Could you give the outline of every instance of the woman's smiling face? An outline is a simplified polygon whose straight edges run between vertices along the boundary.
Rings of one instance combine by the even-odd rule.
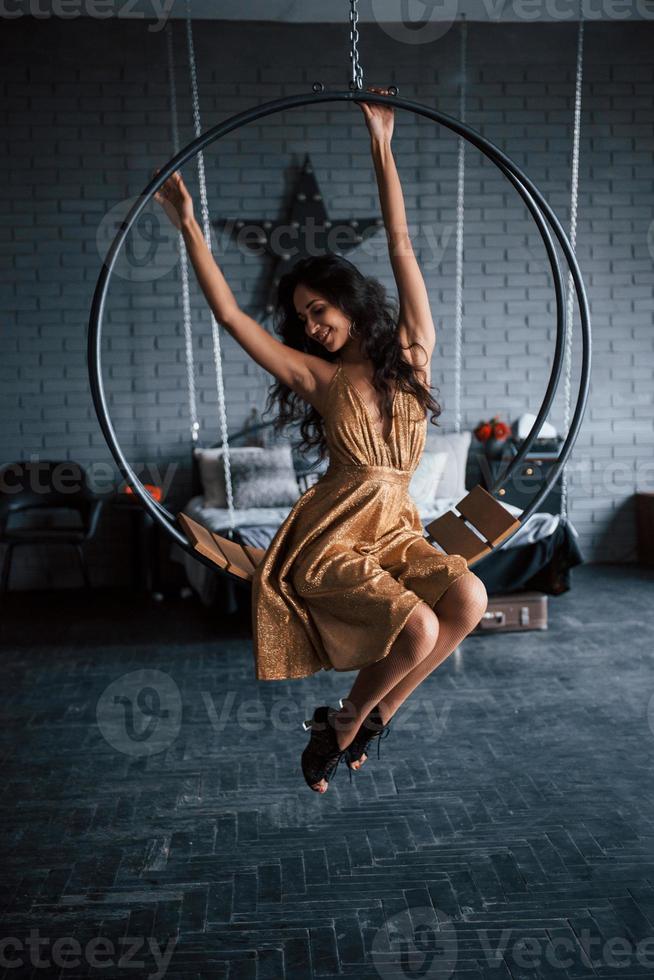
[[[295,288],[293,298],[294,307],[298,317],[304,326],[305,332],[309,337],[329,351],[334,352],[343,347],[350,339],[349,328],[351,321],[339,308],[333,305],[318,293],[300,283]]]

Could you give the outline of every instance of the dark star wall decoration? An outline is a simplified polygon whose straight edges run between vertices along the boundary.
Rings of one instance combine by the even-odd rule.
[[[258,255],[266,255],[272,258],[262,311],[265,316],[273,312],[279,279],[302,257],[330,253],[343,254],[355,248],[383,227],[383,219],[379,217],[340,219],[329,219],[308,153],[294,191],[286,221],[217,219],[211,222],[218,229],[229,228],[231,237]]]

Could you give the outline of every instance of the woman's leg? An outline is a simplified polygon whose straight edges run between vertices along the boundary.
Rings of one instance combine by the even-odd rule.
[[[439,632],[438,618],[430,606],[424,601],[416,605],[387,655],[380,660],[360,670],[351,690],[340,711],[333,712],[331,719],[337,734],[337,740],[340,748],[347,748],[365,719],[375,705],[400,683],[402,678],[420,665],[421,661],[433,651]]]
[[[431,652],[418,663],[414,668],[403,676],[394,687],[385,694],[379,708],[382,719],[385,725],[409,695],[419,686],[421,682],[453,652],[464,638],[474,629],[481,619],[487,607],[488,599],[484,583],[473,573],[469,571],[454,582],[434,607],[440,626],[437,640]]]

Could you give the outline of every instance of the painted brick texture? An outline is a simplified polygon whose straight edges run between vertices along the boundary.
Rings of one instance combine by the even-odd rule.
[[[164,33],[147,30],[147,21],[18,19],[5,25],[5,51],[0,68],[4,197],[0,217],[2,326],[0,357],[3,462],[36,456],[79,461],[110,482],[120,480],[93,411],[86,369],[86,327],[107,225],[116,220],[115,206],[139,193],[153,169],[172,155]],[[651,60],[654,25],[587,24],[577,252],[589,291],[594,331],[594,373],[586,419],[569,467],[570,513],[589,561],[633,561],[636,555],[633,493],[654,488],[653,161],[654,71]],[[546,385],[554,338],[553,295],[538,233],[509,183],[471,148],[466,151],[463,425],[470,428],[495,412],[510,420],[523,411],[536,411]],[[128,458],[149,481],[164,473],[175,476],[168,504],[173,511],[188,499],[191,454],[179,280],[170,230],[163,222],[153,245],[146,227],[112,284],[106,322],[104,374],[114,425]],[[568,229],[576,24],[469,24],[468,122],[524,166]],[[331,216],[348,218],[380,213],[363,114],[356,106],[307,107],[249,125],[206,150],[211,217],[280,218],[306,151],[310,154]],[[333,25],[234,24],[213,21],[195,24],[204,129],[254,104],[309,89],[315,79],[334,89],[347,85],[347,28]],[[397,112],[394,147],[415,244],[428,283],[438,331],[433,370],[444,432],[452,428],[456,173],[456,138],[423,119]],[[403,45],[377,25],[362,25],[360,46],[366,84],[398,83],[402,95],[458,115],[458,30],[432,43]],[[262,411],[271,379],[223,330],[221,334],[230,430],[238,429],[254,406]],[[208,310],[192,277],[198,399],[203,443],[218,439],[217,399]],[[88,553],[93,584],[120,585],[130,561],[128,516],[109,508]],[[11,588],[76,585],[75,552],[19,548],[14,559]],[[265,282],[265,263],[217,236],[217,259],[243,308],[254,313]],[[182,23],[174,21],[181,143],[193,138]],[[364,271],[394,286],[382,239],[347,256]],[[561,429],[564,403],[560,392],[550,420]],[[199,208],[195,167],[188,164],[184,171]],[[138,265],[152,246],[154,261]],[[573,381],[580,364],[577,337]]]

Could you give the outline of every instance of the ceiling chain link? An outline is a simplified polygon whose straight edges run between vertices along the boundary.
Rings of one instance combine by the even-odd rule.
[[[358,17],[357,0],[350,0],[350,48],[351,70],[351,78],[349,84],[350,90],[361,90],[363,87],[363,70],[359,61],[358,42],[359,38],[358,27]]]

